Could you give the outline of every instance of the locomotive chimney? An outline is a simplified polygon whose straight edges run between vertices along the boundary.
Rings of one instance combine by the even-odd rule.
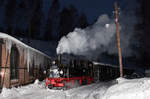
[[[61,54],[59,54],[57,56],[58,64],[59,68],[61,65]]]

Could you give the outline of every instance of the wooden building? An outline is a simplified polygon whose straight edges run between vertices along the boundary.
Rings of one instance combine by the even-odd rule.
[[[2,87],[11,88],[9,87],[24,85],[32,82],[36,79],[38,79],[43,80],[45,75],[43,71],[49,68],[50,68],[51,62],[51,58],[43,53],[26,45],[20,41],[6,34],[0,33],[0,85],[1,89]]]

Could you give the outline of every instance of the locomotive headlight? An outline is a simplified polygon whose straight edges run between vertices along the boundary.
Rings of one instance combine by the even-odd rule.
[[[61,71],[59,71],[60,74],[64,74],[63,73],[62,69]]]

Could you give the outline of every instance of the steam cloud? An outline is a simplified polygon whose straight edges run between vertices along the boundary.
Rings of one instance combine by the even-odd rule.
[[[99,51],[104,51],[104,48],[106,47],[103,46],[106,46],[110,43],[112,38],[115,33],[115,26],[114,22],[112,22],[107,15],[101,15],[98,20],[94,25],[83,30],[81,29],[76,28],[74,31],[74,32],[69,33],[67,36],[62,37],[57,48],[57,52],[58,54],[67,53],[71,53],[77,55],[88,55],[94,52],[95,50],[100,49]]]
[[[71,53],[77,55],[82,55],[90,57],[96,57],[100,54],[104,52],[106,52],[109,54],[116,54],[117,52],[116,30],[115,23],[115,19],[111,18],[104,14],[99,17],[97,21],[94,25],[89,27],[85,29],[81,29],[77,28],[72,32],[71,32],[66,36],[62,37],[60,41],[59,42],[57,49],[57,54],[61,54],[66,53],[70,54]],[[137,22],[136,19],[135,14],[134,16],[135,11],[128,11],[128,13],[122,11],[120,15],[120,29],[121,43],[122,53],[124,57],[131,56],[135,55],[135,51],[133,51],[131,45],[137,43],[139,43],[138,42],[134,36],[134,26],[136,23]]]

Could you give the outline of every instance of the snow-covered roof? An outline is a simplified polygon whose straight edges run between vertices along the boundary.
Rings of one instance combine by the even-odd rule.
[[[49,56],[36,49],[33,48],[25,44],[17,39],[13,37],[8,35],[9,34],[1,33],[0,31],[0,38],[4,39],[8,42],[10,43],[7,43],[7,47],[10,51],[12,44],[15,44],[22,47],[27,48],[33,51],[43,55],[47,57],[47,58],[51,58]]]
[[[106,66],[111,67],[119,68],[119,65],[107,64],[99,62],[97,62],[93,61],[93,64],[96,65]],[[135,68],[124,66],[122,67],[125,69],[129,69],[133,70]]]
[[[96,65],[101,65],[113,67],[120,67],[116,65],[115,65],[102,63],[93,61],[93,64]]]
[[[11,53],[11,49],[13,45],[16,45],[17,49],[18,49],[19,53],[24,53],[24,63],[25,65],[27,61],[28,71],[29,69],[30,68],[28,67],[33,66],[33,64],[36,66],[42,66],[40,67],[45,68],[45,65],[48,65],[51,59],[52,58],[47,55],[41,52],[40,51],[33,48],[27,45],[15,38],[6,34],[2,33],[0,33],[0,39],[3,39],[4,44],[5,42],[7,52],[10,53]],[[45,59],[47,58],[50,60]]]

